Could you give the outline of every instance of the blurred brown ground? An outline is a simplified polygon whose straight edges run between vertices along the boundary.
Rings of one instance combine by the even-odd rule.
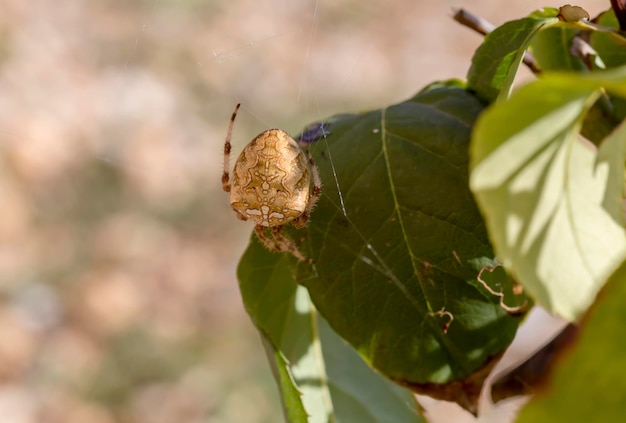
[[[560,6],[537,1],[373,1],[197,0],[91,1],[1,0],[0,5],[0,423],[57,423],[281,422],[278,399],[258,338],[245,315],[238,294],[235,269],[252,227],[234,219],[219,182],[223,141],[231,110],[238,101],[244,103],[235,129],[234,152],[266,127],[279,127],[295,134],[306,124],[336,113],[380,107],[406,98],[433,80],[464,76],[480,37],[451,21],[451,7],[463,7],[498,24],[524,15],[542,5]],[[610,6],[608,1],[579,1],[593,15]],[[457,413],[444,422],[468,418]]]

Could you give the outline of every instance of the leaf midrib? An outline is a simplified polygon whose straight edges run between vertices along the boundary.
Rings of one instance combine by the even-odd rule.
[[[413,273],[418,281],[424,300],[427,305],[429,310],[424,310],[403,283],[396,278],[393,282],[407,298],[411,304],[423,317],[427,322],[431,329],[431,333],[436,337],[440,345],[445,346],[443,349],[449,356],[453,362],[457,363],[464,371],[469,372],[467,364],[467,358],[450,340],[441,330],[437,322],[433,319],[427,319],[428,313],[435,311],[431,308],[429,299],[427,298],[419,272],[415,264],[415,259],[409,248],[409,244],[401,210],[398,200],[393,181],[387,148],[387,143],[388,139],[387,135],[386,118],[385,118],[387,109],[382,109],[380,117],[381,119],[381,144],[383,156],[385,161],[390,188],[394,204],[394,208],[398,215],[398,222],[400,226],[405,245],[411,256],[411,265],[413,269]]]

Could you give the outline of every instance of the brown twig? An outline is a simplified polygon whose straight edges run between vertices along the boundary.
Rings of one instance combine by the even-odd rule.
[[[472,14],[463,9],[453,9],[454,12],[453,19],[463,25],[484,36],[493,31],[496,27],[495,25],[486,20],[482,18]]]

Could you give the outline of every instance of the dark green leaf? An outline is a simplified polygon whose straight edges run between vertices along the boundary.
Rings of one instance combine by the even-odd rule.
[[[298,281],[307,287],[316,306],[336,331],[353,345],[368,362],[394,380],[433,395],[449,394],[449,398],[463,396],[447,384],[456,380],[464,380],[492,363],[492,358],[504,350],[514,335],[520,318],[510,315],[499,306],[499,297],[487,296],[475,283],[482,261],[494,258],[482,220],[468,187],[468,143],[473,122],[482,109],[482,103],[461,88],[442,87],[426,91],[403,103],[364,114],[339,116],[326,122],[331,135],[313,144],[312,149],[324,183],[324,196],[312,216],[306,241],[307,255],[315,261],[315,265],[299,264]],[[510,291],[511,280],[504,278],[493,289]],[[524,298],[507,298],[513,306]]]

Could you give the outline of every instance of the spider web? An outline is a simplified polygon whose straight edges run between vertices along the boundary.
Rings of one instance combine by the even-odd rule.
[[[106,316],[125,316],[127,326],[136,321],[131,309],[143,310],[143,297],[155,305],[149,311],[156,321],[167,322],[182,315],[175,307],[193,309],[194,328],[202,333],[216,323],[231,322],[232,309],[242,310],[234,277],[236,263],[248,240],[251,227],[234,219],[220,185],[223,140],[234,104],[242,103],[232,142],[235,156],[255,134],[275,126],[295,135],[308,124],[340,112],[373,108],[400,99],[432,78],[417,82],[411,76],[418,67],[402,63],[414,48],[409,19],[399,26],[397,17],[409,10],[411,1],[395,3],[395,14],[386,19],[379,18],[388,7],[386,2],[363,4],[308,0],[223,1],[179,2],[160,0],[141,2],[102,2],[87,6],[79,2],[45,3],[25,10],[18,0],[6,0],[6,26],[12,35],[10,52],[2,63],[0,108],[0,196],[3,200],[0,234],[0,282],[18,293],[10,302],[27,324],[43,331],[61,325],[65,307],[53,285],[75,285],[84,296],[94,295],[94,311],[78,313],[78,321],[106,322]],[[397,280],[372,245],[360,236],[372,256],[359,256],[375,270]],[[339,197],[331,199],[347,218],[341,181],[336,178],[323,183],[336,186]],[[105,304],[116,312],[97,314],[97,304]],[[120,287],[124,295],[105,294],[108,286]],[[248,415],[227,421],[256,421]],[[400,48],[389,49],[393,37]],[[119,308],[114,300],[126,298]],[[111,327],[122,323],[109,320]],[[395,81],[392,87],[381,81]]]

